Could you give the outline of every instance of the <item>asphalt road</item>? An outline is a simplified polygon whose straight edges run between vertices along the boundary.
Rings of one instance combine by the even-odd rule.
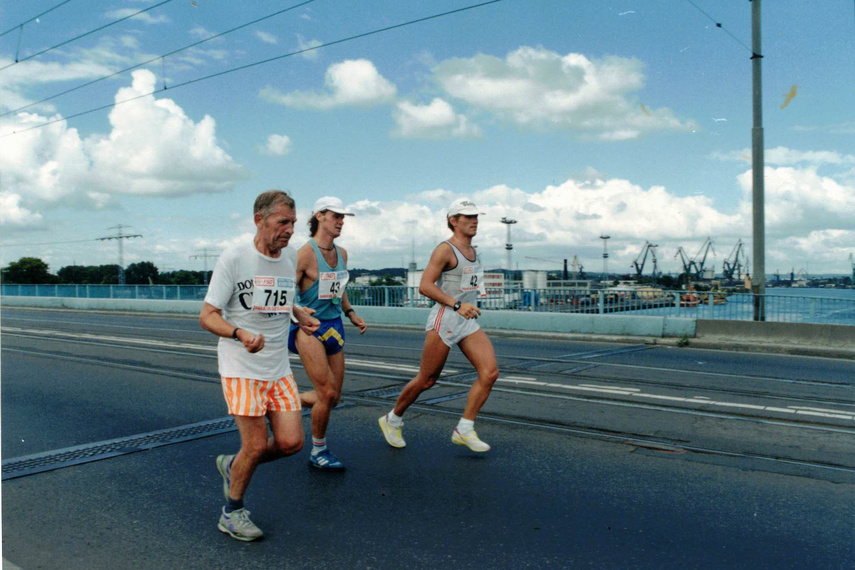
[[[226,414],[216,373],[215,340],[192,319],[79,312],[2,309],[2,558],[21,568],[385,568],[855,568],[855,362],[850,361],[626,344],[560,341],[492,335],[502,375],[478,422],[479,435],[494,448],[483,456],[451,444],[450,435],[463,406],[472,368],[454,351],[441,381],[405,417],[406,450],[389,448],[375,424],[417,367],[423,335],[416,331],[371,328],[362,338],[350,329],[344,401],[334,413],[327,439],[349,469],[340,475],[309,469],[307,452],[258,468],[246,502],[266,536],[260,543],[241,544],[215,530],[223,494],[213,458],[236,449],[239,438]],[[308,386],[300,365],[292,361],[300,386]]]

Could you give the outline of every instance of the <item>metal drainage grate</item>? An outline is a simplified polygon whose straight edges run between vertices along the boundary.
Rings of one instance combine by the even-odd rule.
[[[6,460],[2,462],[2,481],[122,455],[133,453],[158,447],[220,434],[236,430],[233,418],[228,417],[153,432],[73,447]]]

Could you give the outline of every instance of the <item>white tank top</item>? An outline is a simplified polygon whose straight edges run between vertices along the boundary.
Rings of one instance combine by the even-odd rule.
[[[458,301],[474,304],[483,289],[483,283],[484,277],[483,270],[478,259],[470,260],[450,241],[446,241],[451,247],[456,257],[457,263],[455,267],[449,270],[443,271],[437,284],[443,292]]]

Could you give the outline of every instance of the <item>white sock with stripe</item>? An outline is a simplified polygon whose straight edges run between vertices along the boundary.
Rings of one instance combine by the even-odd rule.
[[[325,437],[320,439],[313,436],[312,438],[313,444],[313,448],[311,454],[316,455],[326,450],[327,446]]]

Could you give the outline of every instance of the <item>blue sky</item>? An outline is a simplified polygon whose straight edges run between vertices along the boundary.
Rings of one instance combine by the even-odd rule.
[[[322,195],[337,195],[358,214],[348,219],[340,242],[349,249],[352,268],[404,267],[413,255],[422,267],[436,243],[447,236],[443,210],[455,197],[468,196],[485,211],[476,242],[487,267],[506,267],[504,216],[512,218],[513,268],[559,269],[561,260],[577,256],[588,272],[603,270],[601,234],[609,234],[609,272],[626,273],[646,241],[657,244],[660,270],[678,271],[677,247],[693,255],[710,236],[715,254],[708,259],[717,272],[740,238],[751,252],[751,4],[747,1],[671,0],[571,2],[567,0],[506,0],[352,40],[347,38],[478,4],[478,0],[387,1],[240,2],[175,0],[29,59],[18,61],[158,3],[154,1],[100,2],[73,0],[17,30],[17,25],[59,4],[59,0],[5,1],[0,12],[0,48],[0,224],[3,266],[25,255],[43,258],[54,272],[64,265],[116,263],[117,241],[96,241],[121,232],[143,237],[124,240],[124,263],[151,260],[162,270],[203,269],[203,257],[252,235],[251,204],[257,193],[269,188],[287,189],[296,199],[301,220],[294,244],[304,243],[311,204]],[[763,2],[763,94],[766,159],[766,272],[848,273],[855,240],[855,6],[851,0]],[[293,6],[291,10],[187,49],[181,48]],[[58,120],[133,97],[130,102],[63,120]],[[56,98],[58,93],[109,75],[113,76]],[[231,70],[272,58],[280,59],[237,71]],[[134,71],[116,72],[153,59]]]

